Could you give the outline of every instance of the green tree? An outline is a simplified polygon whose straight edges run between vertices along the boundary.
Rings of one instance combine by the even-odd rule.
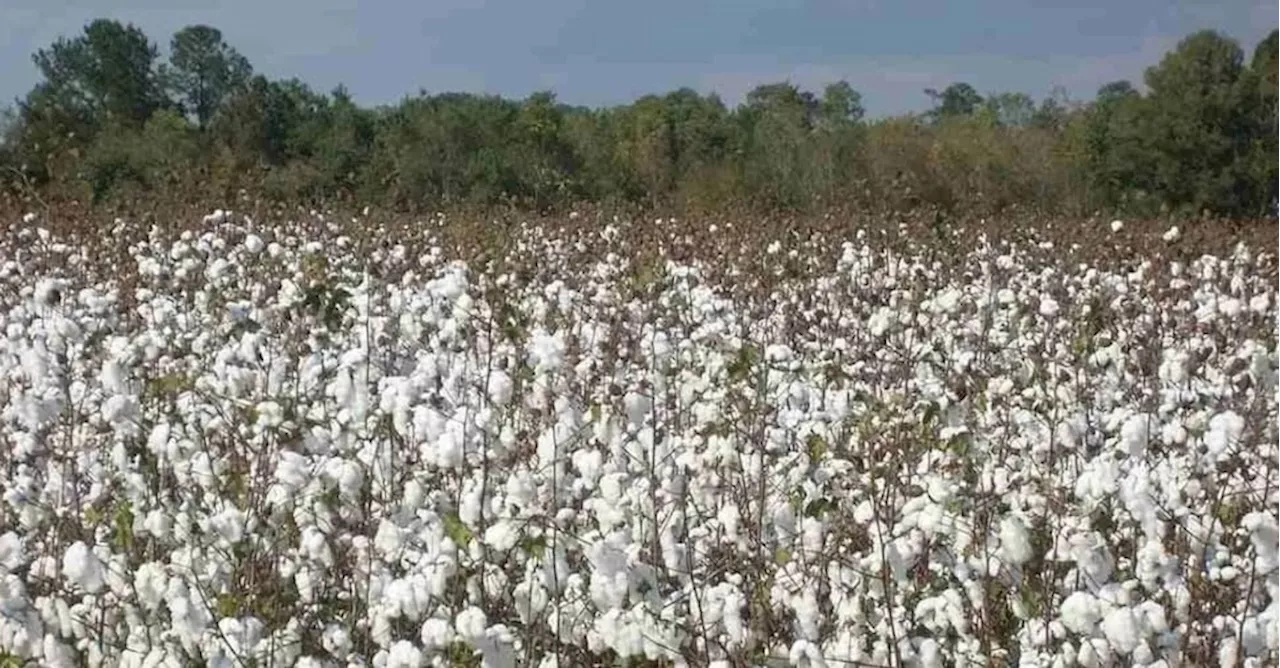
[[[935,103],[935,107],[928,112],[928,116],[935,121],[961,116],[968,116],[973,114],[983,105],[983,99],[971,85],[963,82],[958,82],[950,85],[941,92],[931,88],[924,91]]]
[[[857,91],[846,81],[840,81],[826,86],[819,105],[819,111],[822,123],[829,127],[844,127],[861,121],[865,113],[861,94]]]
[[[1128,80],[1106,83],[1099,90],[1083,121],[1083,164],[1090,193],[1088,197],[1097,206],[1110,209],[1134,207],[1154,189],[1153,155],[1148,134],[1149,106]]]
[[[218,29],[205,25],[192,25],[179,31],[172,37],[170,62],[171,70],[170,82],[185,110],[195,118],[199,128],[203,130],[229,94],[245,84],[252,74],[252,68],[246,58],[224,42],[222,34]]]
[[[112,121],[137,128],[142,126],[155,111],[168,105],[155,66],[158,51],[141,30],[131,24],[125,25],[112,20],[98,19],[86,26],[82,36],[72,39],[61,38],[48,48],[40,50],[32,57],[45,80],[37,86],[31,107],[55,107],[59,116],[101,125]]]
[[[199,156],[199,146],[195,140],[194,130],[182,115],[174,110],[163,110],[154,114],[140,130],[116,122],[104,128],[87,151],[84,162],[84,179],[89,187],[93,201],[100,202],[121,191],[142,192],[179,187],[188,179]]]
[[[1000,126],[1015,127],[1024,127],[1032,124],[1036,114],[1036,107],[1033,99],[1025,93],[1020,92],[990,93],[983,102],[982,110],[992,122]]]
[[[1238,83],[1244,70],[1242,50],[1236,42],[1213,31],[1201,31],[1185,38],[1157,64],[1146,71],[1145,80],[1148,87],[1149,124],[1146,134],[1158,159],[1153,163],[1155,184],[1165,202],[1173,207],[1198,211],[1206,209],[1225,214],[1239,213],[1248,208],[1247,193],[1239,187],[1244,165],[1243,155],[1252,139],[1246,101],[1242,99]]]
[[[748,93],[745,105],[738,111],[745,145],[744,185],[759,204],[773,208],[793,209],[801,207],[811,196],[814,188],[813,173],[816,167],[810,159],[811,134],[821,105],[816,97],[788,83],[760,85]]]
[[[577,188],[573,179],[577,172],[577,159],[564,133],[564,109],[557,104],[554,92],[542,91],[533,94],[523,102],[515,120],[516,145],[524,151],[525,156],[520,165],[520,179],[528,193],[527,200],[530,205],[539,210],[575,199]]]
[[[1252,92],[1256,95],[1257,115],[1265,129],[1271,130],[1271,137],[1274,141],[1275,136],[1278,88],[1280,75],[1277,68],[1280,63],[1280,31],[1274,30],[1256,46],[1249,68],[1250,76],[1248,81],[1256,87]]]

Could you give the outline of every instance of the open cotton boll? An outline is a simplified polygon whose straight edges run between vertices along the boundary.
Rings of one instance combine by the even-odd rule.
[[[1022,519],[1015,516],[1008,516],[1001,520],[999,532],[1000,548],[1000,555],[1006,562],[1018,565],[1024,564],[1031,560],[1033,553],[1028,530]]]
[[[1210,455],[1216,458],[1225,457],[1238,444],[1245,427],[1244,419],[1238,414],[1233,411],[1227,411],[1217,414],[1210,418],[1208,424],[1208,431],[1203,438]]]
[[[471,606],[458,613],[454,621],[454,626],[458,635],[469,642],[473,643],[484,638],[486,629],[488,624],[487,617],[483,611],[477,607]]]
[[[83,541],[77,541],[67,548],[62,561],[62,575],[73,584],[85,591],[91,593],[97,593],[104,587],[105,581],[103,565],[99,559]]]
[[[243,241],[243,247],[250,255],[257,255],[263,250],[265,245],[263,239],[255,234],[251,234],[246,235]]]
[[[1119,607],[1106,614],[1101,626],[1104,634],[1113,649],[1123,655],[1131,655],[1142,641],[1141,629],[1138,617],[1130,607]]]
[[[0,567],[6,572],[13,572],[26,562],[23,540],[16,532],[9,531],[0,536]]]
[[[1102,619],[1102,614],[1097,598],[1087,592],[1075,591],[1065,598],[1059,608],[1060,620],[1069,631],[1086,637],[1094,633]]]
[[[1150,428],[1155,419],[1145,414],[1138,414],[1130,417],[1123,423],[1120,432],[1121,449],[1130,457],[1140,457],[1146,450],[1150,437]]]

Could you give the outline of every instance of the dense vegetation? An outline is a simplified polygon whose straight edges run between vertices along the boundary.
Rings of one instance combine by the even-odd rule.
[[[923,210],[984,215],[1019,208],[1074,216],[1098,212],[1272,217],[1277,203],[1277,33],[1258,43],[1250,59],[1235,41],[1209,30],[1190,35],[1145,74],[1145,93],[1125,80],[1104,85],[1091,103],[1072,102],[1059,94],[1038,102],[1022,92],[981,94],[965,82],[928,92],[936,104],[925,114],[867,120],[859,93],[844,81],[827,86],[820,96],[783,82],[758,87],[736,108],[688,89],[644,97],[629,105],[594,110],[563,105],[548,91],[520,101],[470,94],[417,94],[389,107],[361,108],[342,87],[325,96],[297,80],[274,81],[262,76],[210,26],[189,26],[173,36],[167,63],[154,43],[137,27],[101,19],[33,55],[44,78],[8,114],[0,147],[0,182],[11,195],[107,202],[159,196],[224,201],[246,193],[276,201],[373,203],[406,210],[503,206],[550,210],[586,202],[644,207],[713,210],[730,204],[764,210],[808,211],[840,206],[883,211]]]

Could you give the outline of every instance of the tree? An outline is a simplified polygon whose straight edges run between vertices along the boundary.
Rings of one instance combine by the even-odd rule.
[[[836,127],[861,121],[865,113],[862,103],[861,94],[857,91],[846,81],[840,81],[826,86],[819,106],[821,119],[826,124],[832,127]]]
[[[1126,207],[1126,201],[1151,192],[1154,188],[1151,149],[1149,138],[1149,106],[1128,80],[1109,82],[1100,87],[1083,120],[1084,172],[1095,203],[1107,208]]]
[[[817,168],[809,158],[811,136],[820,105],[815,96],[789,83],[760,85],[747,94],[746,105],[738,111],[745,139],[745,185],[760,202],[770,207],[792,209],[799,207],[812,193],[814,182],[811,174]]]
[[[1213,31],[1200,31],[1185,38],[1157,64],[1146,71],[1145,80],[1150,92],[1147,100],[1150,116],[1146,135],[1158,159],[1154,163],[1155,184],[1168,205],[1197,212],[1205,208],[1224,214],[1236,214],[1248,208],[1247,194],[1239,188],[1239,171],[1244,168],[1243,155],[1250,141],[1249,114],[1238,83],[1243,72],[1243,52],[1236,42]]]
[[[532,94],[523,102],[515,120],[516,143],[525,151],[525,158],[522,162],[521,180],[530,191],[531,203],[535,209],[542,210],[552,205],[556,200],[563,201],[571,198],[576,186],[573,180],[576,173],[576,157],[564,134],[564,110],[556,101],[555,93],[548,91],[540,91]]]
[[[244,85],[252,74],[252,68],[247,59],[223,41],[222,34],[218,29],[204,25],[193,25],[182,29],[173,36],[171,43],[171,85],[186,112],[194,116],[199,128],[203,130],[229,94]]]
[[[1262,135],[1254,141],[1251,164],[1253,178],[1257,180],[1262,190],[1263,203],[1271,214],[1276,214],[1272,202],[1280,193],[1280,31],[1272,31],[1253,49],[1253,60],[1249,67],[1253,85],[1257,92],[1258,130]]]
[[[924,91],[935,103],[935,107],[927,114],[935,121],[953,117],[973,115],[983,103],[983,99],[971,85],[963,82],[958,82],[950,85],[941,92],[931,88]]]
[[[1095,97],[1097,104],[1102,105],[1108,105],[1120,101],[1137,97],[1138,93],[1129,80],[1121,80],[1108,83],[1100,87]]]
[[[157,49],[137,27],[99,18],[85,27],[83,35],[71,40],[60,38],[49,48],[40,50],[32,57],[44,78],[30,97],[31,107],[54,107],[56,116],[90,121],[99,126],[107,122],[117,122],[133,127],[141,127],[155,111],[168,105],[155,68]]]
[[[1022,127],[1030,125],[1036,116],[1036,108],[1033,99],[1025,93],[1017,92],[1007,93],[995,93],[988,95],[983,104],[983,110],[997,125],[1009,127]]]
[[[1043,99],[1033,115],[1031,121],[1032,126],[1040,129],[1061,132],[1065,130],[1073,113],[1073,109],[1078,108],[1069,98],[1065,89],[1060,86],[1055,86],[1048,97]]]

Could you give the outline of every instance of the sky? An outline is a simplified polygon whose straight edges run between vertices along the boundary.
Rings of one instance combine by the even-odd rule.
[[[1122,78],[1140,84],[1143,72],[1189,32],[1214,28],[1240,41],[1248,58],[1257,42],[1278,26],[1276,0],[986,0],[982,1],[864,0],[721,0],[715,3],[692,0],[225,0],[4,0],[0,5],[0,104],[9,105],[40,79],[30,55],[62,36],[74,37],[94,18],[111,18],[139,26],[166,56],[172,33],[189,24],[211,24],[262,73],[273,78],[296,77],[325,93],[342,83],[361,104],[391,103],[418,92],[464,91],[518,97],[549,88],[565,103],[595,106],[627,103],[642,95],[686,87],[716,93],[733,106],[758,84],[785,80],[815,92],[831,81],[846,80],[858,90],[871,117],[923,110],[931,103],[922,90],[965,80],[981,92],[1022,91],[1041,99],[1059,86],[1074,100],[1090,99],[1100,85]]]

